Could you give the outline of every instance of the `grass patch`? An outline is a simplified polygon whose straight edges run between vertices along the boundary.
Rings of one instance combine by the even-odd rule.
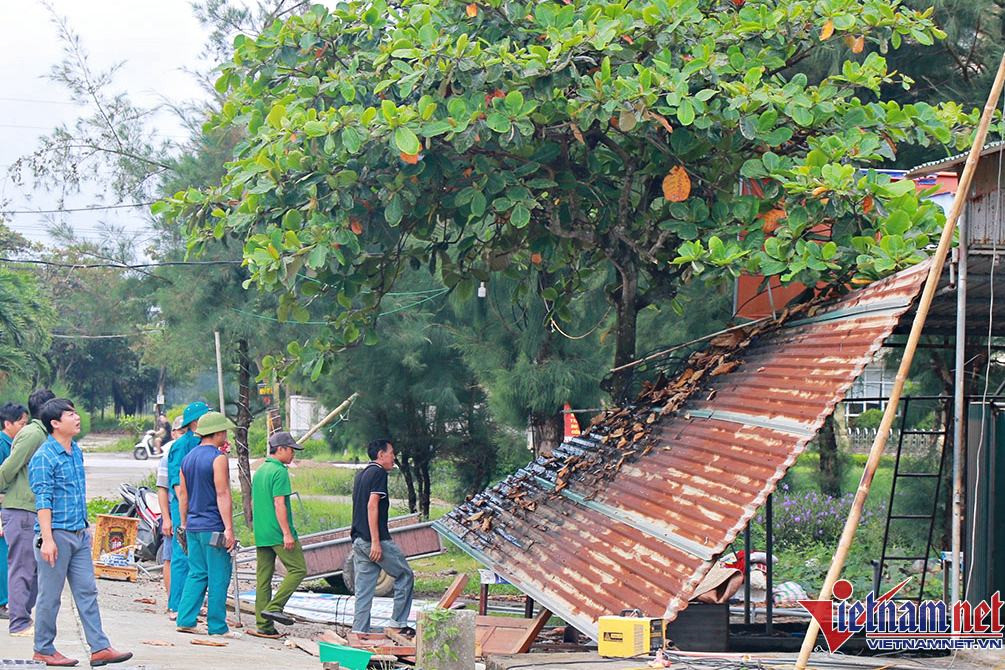
[[[290,471],[293,488],[302,495],[351,495],[352,491],[353,480],[357,471],[344,468],[329,466],[324,466],[312,463],[303,463]]]
[[[415,572],[415,590],[417,594],[439,597],[450,585],[458,574],[467,574],[469,579],[463,593],[465,596],[477,597],[479,593],[479,578],[478,569],[485,567],[452,544],[444,541],[444,554],[409,562]],[[491,595],[519,595],[520,591],[516,587],[509,585],[493,585],[491,589]]]
[[[101,445],[87,450],[88,453],[131,453],[137,442],[136,440],[129,436],[123,436],[113,443]]]
[[[98,497],[87,502],[87,508],[88,518],[92,520],[96,519],[99,514],[109,514],[113,508],[117,505],[119,501],[103,497]]]

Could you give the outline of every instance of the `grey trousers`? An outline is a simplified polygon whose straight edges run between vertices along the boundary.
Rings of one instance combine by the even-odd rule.
[[[11,633],[22,631],[31,625],[31,613],[37,597],[37,567],[34,549],[36,514],[25,509],[0,509],[4,531],[4,535],[8,545],[8,595],[9,629]]]
[[[56,625],[64,584],[68,582],[78,611],[87,642],[92,653],[108,648],[110,644],[102,629],[98,600],[98,595],[91,554],[91,538],[87,529],[78,531],[53,530],[53,535],[58,550],[55,566],[50,566],[41,556],[40,550],[36,547],[35,554],[38,565],[38,594],[35,627],[34,650],[39,653],[49,655],[55,651],[54,642],[57,631]]]
[[[391,627],[400,628],[407,626],[413,598],[414,574],[400,548],[392,541],[381,541],[382,557],[379,562],[373,562],[369,556],[371,544],[360,538],[353,540],[353,556],[355,572],[355,610],[352,630],[356,632],[370,632],[370,623],[372,603],[377,582],[381,569],[394,578],[394,604]]]

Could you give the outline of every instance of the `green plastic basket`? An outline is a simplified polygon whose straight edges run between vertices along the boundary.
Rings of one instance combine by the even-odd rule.
[[[373,653],[368,651],[322,641],[319,641],[320,659],[321,662],[338,662],[340,666],[349,670],[366,670]]]

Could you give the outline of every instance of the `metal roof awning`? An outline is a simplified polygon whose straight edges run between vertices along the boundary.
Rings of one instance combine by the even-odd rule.
[[[911,178],[922,176],[941,171],[951,168],[955,168],[966,161],[969,155],[969,151],[942,159],[931,161],[917,166],[908,171],[905,176]],[[998,152],[1005,148],[1005,142],[1001,141],[997,141],[986,145],[980,155],[980,159]]]
[[[710,353],[698,352],[679,377],[643,394],[636,405],[609,411],[587,431],[590,436],[566,441],[551,458],[543,457],[452,511],[433,525],[439,532],[556,614],[595,639],[598,617],[628,608],[671,619],[684,609],[712,564],[750,520],[914,302],[931,264],[926,262],[849,294],[834,304],[791,318],[775,330],[726,338]]]

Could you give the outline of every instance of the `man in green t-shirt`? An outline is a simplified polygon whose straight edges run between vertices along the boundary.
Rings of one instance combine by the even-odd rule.
[[[272,434],[268,442],[270,455],[255,473],[252,482],[253,524],[257,553],[256,621],[257,631],[253,634],[260,637],[280,638],[274,624],[292,625],[295,621],[283,612],[283,608],[307,574],[305,559],[293,522],[290,498],[292,491],[288,466],[294,460],[295,452],[302,449],[287,431]],[[271,589],[277,555],[285,567],[286,575],[274,595]]]

